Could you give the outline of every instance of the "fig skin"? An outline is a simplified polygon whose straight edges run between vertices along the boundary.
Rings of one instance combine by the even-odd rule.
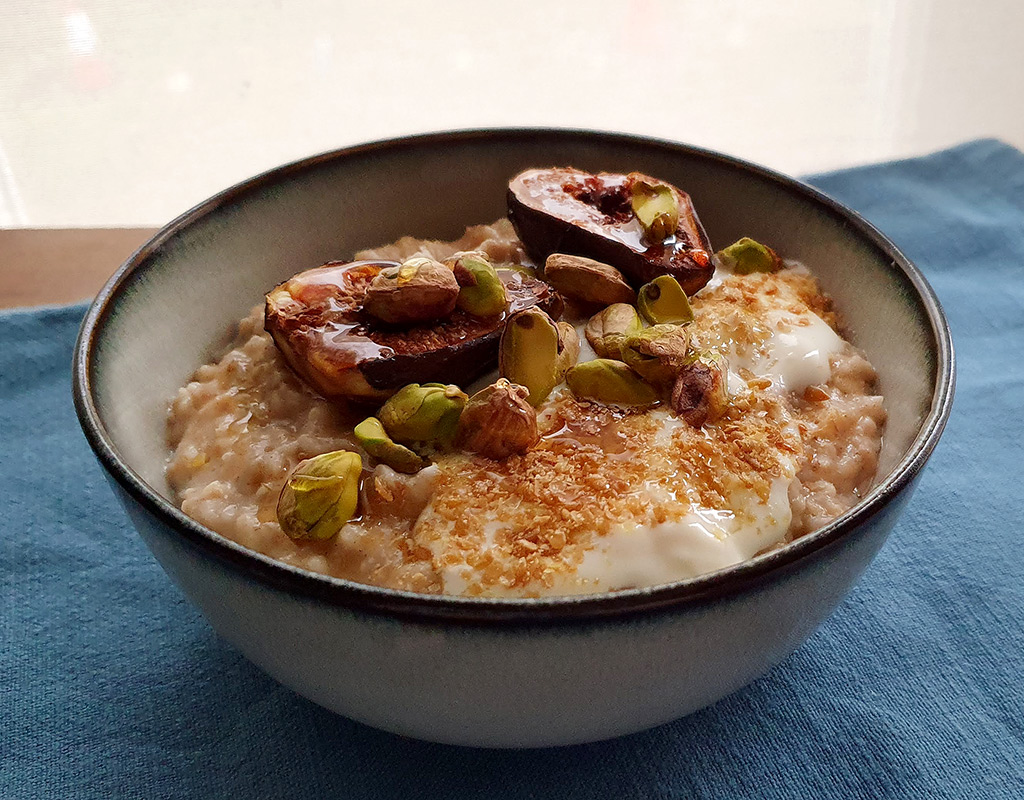
[[[687,193],[649,176],[633,173],[636,178],[669,186],[677,200],[680,218],[674,234],[661,243],[650,243],[631,207],[630,176],[612,173],[589,173],[569,167],[525,170],[511,179],[507,194],[508,216],[531,258],[541,264],[552,252],[583,256],[611,265],[621,271],[634,289],[665,273],[675,277],[688,295],[694,294],[708,282],[714,273],[711,244]]]
[[[511,314],[536,304],[557,319],[564,309],[561,297],[543,281],[509,270],[499,270],[510,302],[505,313],[482,319],[456,308],[448,318],[430,323],[401,328],[381,324],[361,311],[367,287],[382,269],[399,265],[392,261],[331,262],[298,274],[276,287],[266,297],[265,326],[291,369],[318,393],[328,399],[365,403],[379,402],[409,383],[441,382],[465,385],[496,366],[499,340],[506,321]]]

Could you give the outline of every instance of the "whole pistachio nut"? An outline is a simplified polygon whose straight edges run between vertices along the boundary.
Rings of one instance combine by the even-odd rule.
[[[283,531],[292,539],[327,539],[337,534],[356,512],[362,464],[361,458],[356,452],[336,451],[319,455],[299,463],[288,478],[282,490],[277,507],[277,517]]]
[[[468,397],[458,386],[435,383],[410,384],[402,388],[385,403],[378,412],[378,417],[384,429],[391,439],[402,444],[425,443],[450,444],[456,432],[459,418]]]
[[[354,427],[354,434],[357,441],[371,457],[399,472],[413,475],[430,463],[410,449],[392,440],[384,429],[380,421],[374,417],[369,417]]]
[[[551,317],[539,308],[532,307],[510,316],[501,336],[499,354],[499,369],[501,376],[516,384],[526,387],[530,404],[536,407],[546,399],[552,390],[563,378],[559,372],[562,347],[558,329]]]
[[[723,267],[739,274],[749,274],[759,272],[767,273],[776,271],[782,267],[782,260],[772,249],[748,237],[743,237],[732,244],[716,253],[716,260]]]
[[[507,309],[508,300],[505,286],[486,254],[481,251],[463,251],[455,254],[444,262],[452,271],[460,288],[457,297],[456,306],[477,317],[491,317],[502,313]]]
[[[525,387],[500,377],[497,382],[471,396],[460,418],[456,443],[460,448],[495,459],[503,459],[515,454],[525,453],[540,440],[536,412],[528,401],[529,390]]]
[[[641,330],[643,323],[634,307],[624,303],[616,303],[591,317],[585,329],[585,336],[597,355],[603,358],[621,359],[621,347],[626,337]]]
[[[579,335],[574,326],[566,321],[560,321],[556,323],[556,328],[559,335],[559,352],[556,367],[556,376],[559,382],[564,379],[566,371],[576,365],[580,355],[581,347]]]
[[[676,279],[668,275],[661,275],[643,286],[638,293],[638,308],[641,315],[651,324],[685,324],[693,321],[693,312],[685,293]]]
[[[563,295],[588,302],[609,305],[615,303],[633,303],[637,295],[634,290],[626,281],[622,273],[614,267],[586,257],[554,253],[547,257],[544,270],[545,279]]]
[[[577,398],[591,400],[604,404],[622,406],[644,406],[653,404],[658,398],[655,389],[648,384],[631,368],[621,361],[599,358],[579,364],[567,373],[566,380],[571,391]]]
[[[679,210],[676,197],[669,185],[652,181],[648,178],[637,173],[632,173],[628,176],[631,193],[631,207],[645,233],[647,240],[653,243],[660,243],[676,232],[679,222]]]
[[[699,428],[708,422],[714,422],[723,415],[728,405],[727,376],[727,368],[724,360],[710,353],[695,353],[680,369],[671,393],[671,406],[674,412],[695,428]]]
[[[672,385],[679,370],[686,362],[688,353],[689,337],[688,331],[681,325],[659,324],[627,336],[621,348],[622,360],[647,381],[654,385],[663,387]]]
[[[386,267],[375,276],[366,291],[362,306],[366,313],[385,323],[399,325],[408,325],[431,321],[448,316],[454,310],[459,293],[459,285],[451,269],[432,259],[424,257],[412,257],[396,267]]]

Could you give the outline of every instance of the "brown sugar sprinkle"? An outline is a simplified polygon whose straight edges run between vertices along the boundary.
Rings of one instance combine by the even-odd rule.
[[[730,340],[738,346],[760,344],[771,333],[761,320],[767,312],[785,309],[798,316],[797,324],[809,324],[808,309],[817,314],[832,328],[838,330],[839,321],[832,307],[831,299],[821,294],[814,278],[805,269],[788,269],[775,273],[757,273],[743,276],[727,274],[717,286],[704,290],[691,301],[697,318],[690,327],[691,334],[700,346],[713,347],[726,344],[718,340],[718,331],[728,330]]]
[[[829,393],[819,386],[808,386],[803,393],[803,399],[809,403],[818,403],[826,401],[830,398]]]
[[[536,594],[573,574],[595,539],[624,524],[655,525],[681,519],[696,506],[727,510],[736,491],[748,491],[767,502],[775,479],[790,478],[803,449],[800,431],[770,380],[746,374],[747,385],[733,388],[729,411],[717,422],[696,430],[657,408],[653,413],[629,412],[575,400],[568,392],[557,393],[539,416],[542,440],[531,452],[499,462],[467,455],[449,456],[440,461],[442,472],[430,509],[417,522],[410,536],[422,549],[433,553],[433,566],[454,581],[466,581],[465,593],[479,594],[513,590],[518,594]],[[789,310],[802,319],[812,309],[833,326],[837,320],[810,275],[799,269],[779,273],[729,277],[694,298],[696,319],[691,328],[701,347],[727,347],[729,343],[716,340],[724,332],[739,346],[760,346],[771,332],[764,321],[766,311]]]
[[[431,510],[420,518],[411,534],[417,543],[439,555],[439,568],[454,568],[471,576],[466,591],[472,595],[504,588],[522,590],[550,588],[558,577],[574,573],[594,538],[627,521],[650,526],[681,519],[695,503],[711,508],[728,507],[727,496],[738,488],[749,488],[766,500],[773,478],[781,476],[800,446],[796,433],[786,436],[774,428],[781,411],[772,395],[748,392],[737,398],[735,409],[718,423],[697,431],[666,416],[613,411],[578,401],[564,391],[546,414],[547,437],[531,452],[502,461],[458,455],[441,461],[442,476],[435,491]],[[614,429],[623,449],[609,453],[597,443]],[[673,426],[669,436],[662,429],[663,423]]]

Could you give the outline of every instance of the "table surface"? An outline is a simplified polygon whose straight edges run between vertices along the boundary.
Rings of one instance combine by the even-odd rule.
[[[0,308],[74,302],[92,298],[120,264],[156,231],[148,228],[125,228],[121,229],[0,229]]]

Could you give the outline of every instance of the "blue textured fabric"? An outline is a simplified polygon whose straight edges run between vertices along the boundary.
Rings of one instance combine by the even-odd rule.
[[[998,142],[981,141],[923,158],[818,176],[812,182],[865,215],[896,241],[932,281],[950,317],[959,359],[959,386],[953,417],[909,508],[873,566],[833,617],[787,661],[750,687],[684,720],[615,741],[562,749],[515,752],[481,751],[420,743],[378,732],[326,712],[265,677],[217,637],[170,583],[130,527],[84,441],[70,403],[69,368],[72,345],[83,306],[0,314],[0,555],[0,793],[1,797],[281,797],[426,798],[761,797],[765,798],[1024,797],[1024,570],[1022,557],[1021,420],[1024,370],[1024,155]]]

